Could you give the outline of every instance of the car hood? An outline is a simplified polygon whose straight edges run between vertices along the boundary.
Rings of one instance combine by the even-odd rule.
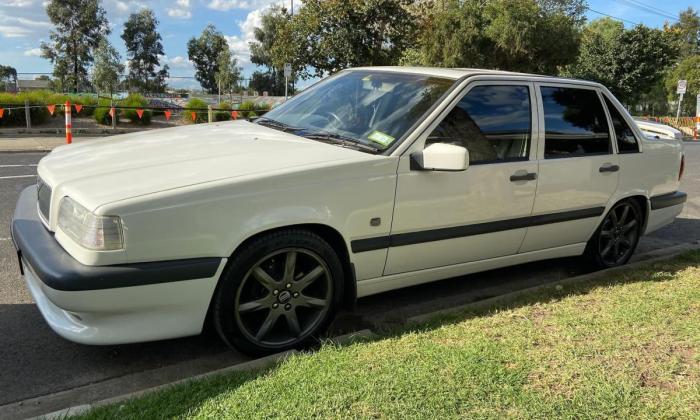
[[[342,162],[378,158],[373,155],[304,138],[245,121],[231,121],[140,132],[58,147],[39,162],[38,171],[40,177],[62,195],[71,195],[92,210],[102,204],[156,192],[230,178],[258,176],[331,165]]]

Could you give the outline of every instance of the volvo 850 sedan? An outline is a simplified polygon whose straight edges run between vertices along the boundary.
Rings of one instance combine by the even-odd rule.
[[[677,140],[647,140],[621,104],[604,86],[586,81],[473,69],[387,68],[351,68],[323,80],[254,121],[231,121],[143,132],[59,147],[39,162],[37,184],[21,192],[12,223],[12,234],[26,282],[43,316],[54,331],[72,341],[89,344],[113,344],[165,339],[198,334],[210,322],[226,343],[253,355],[312,345],[340,308],[351,306],[357,298],[417,284],[536,260],[579,255],[595,267],[612,267],[627,263],[641,236],[674,221],[687,197],[678,188],[684,165],[682,146]]]

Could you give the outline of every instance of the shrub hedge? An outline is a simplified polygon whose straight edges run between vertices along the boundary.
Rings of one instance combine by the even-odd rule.
[[[183,112],[182,118],[185,122],[190,123],[200,123],[207,122],[208,118],[207,111],[199,110],[195,111],[196,113],[196,118],[193,122],[191,108],[199,109],[202,108],[202,109],[207,108],[207,103],[200,99],[194,98],[188,101]]]
[[[94,95],[81,95],[54,93],[49,91],[40,90],[36,91],[21,92],[17,94],[7,93],[0,93],[0,107],[5,109],[3,116],[0,120],[0,127],[21,127],[26,126],[25,110],[16,108],[23,108],[26,100],[32,108],[30,108],[30,116],[32,125],[40,125],[46,122],[51,117],[55,118],[64,116],[64,110],[62,106],[69,99],[72,105],[77,104],[85,105],[77,115],[82,116],[89,116],[93,114],[97,99]],[[52,104],[57,105],[53,117],[49,112],[46,106]],[[74,107],[72,112],[75,117],[76,111]]]
[[[129,119],[131,124],[138,125],[150,125],[153,112],[145,109],[140,120],[135,109],[123,109],[117,111],[117,124],[122,119]],[[100,99],[98,105],[94,113],[94,119],[98,124],[111,125],[112,121],[109,112],[111,101],[108,99]],[[134,107],[142,107],[144,108],[149,106],[149,101],[141,95],[137,94],[130,94],[125,99],[118,101],[114,101],[115,106]]]
[[[214,114],[214,120],[217,121],[227,121],[231,119],[231,112],[232,108],[230,104],[227,102],[221,102],[216,107],[216,108],[225,110],[223,111],[216,111]]]

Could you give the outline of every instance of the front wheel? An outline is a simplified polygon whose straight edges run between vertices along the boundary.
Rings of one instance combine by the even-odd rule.
[[[632,256],[640,238],[643,221],[642,212],[636,201],[626,200],[618,203],[612,207],[595,233],[588,243],[586,250],[586,258],[598,268],[609,268],[626,264]]]
[[[331,321],[342,293],[343,273],[341,262],[332,247],[318,235],[305,230],[288,230],[270,233],[255,239],[234,257],[223,276],[214,299],[213,308],[214,323],[219,334],[227,344],[253,355],[267,354],[310,345]]]

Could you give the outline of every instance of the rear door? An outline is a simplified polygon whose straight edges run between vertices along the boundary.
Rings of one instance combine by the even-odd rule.
[[[596,227],[610,198],[617,188],[620,169],[601,95],[597,88],[584,85],[537,83],[536,88],[540,123],[538,159],[539,163],[539,177],[533,212],[533,217],[538,217],[539,225],[531,226],[528,230],[520,252],[526,252],[586,242]]]

